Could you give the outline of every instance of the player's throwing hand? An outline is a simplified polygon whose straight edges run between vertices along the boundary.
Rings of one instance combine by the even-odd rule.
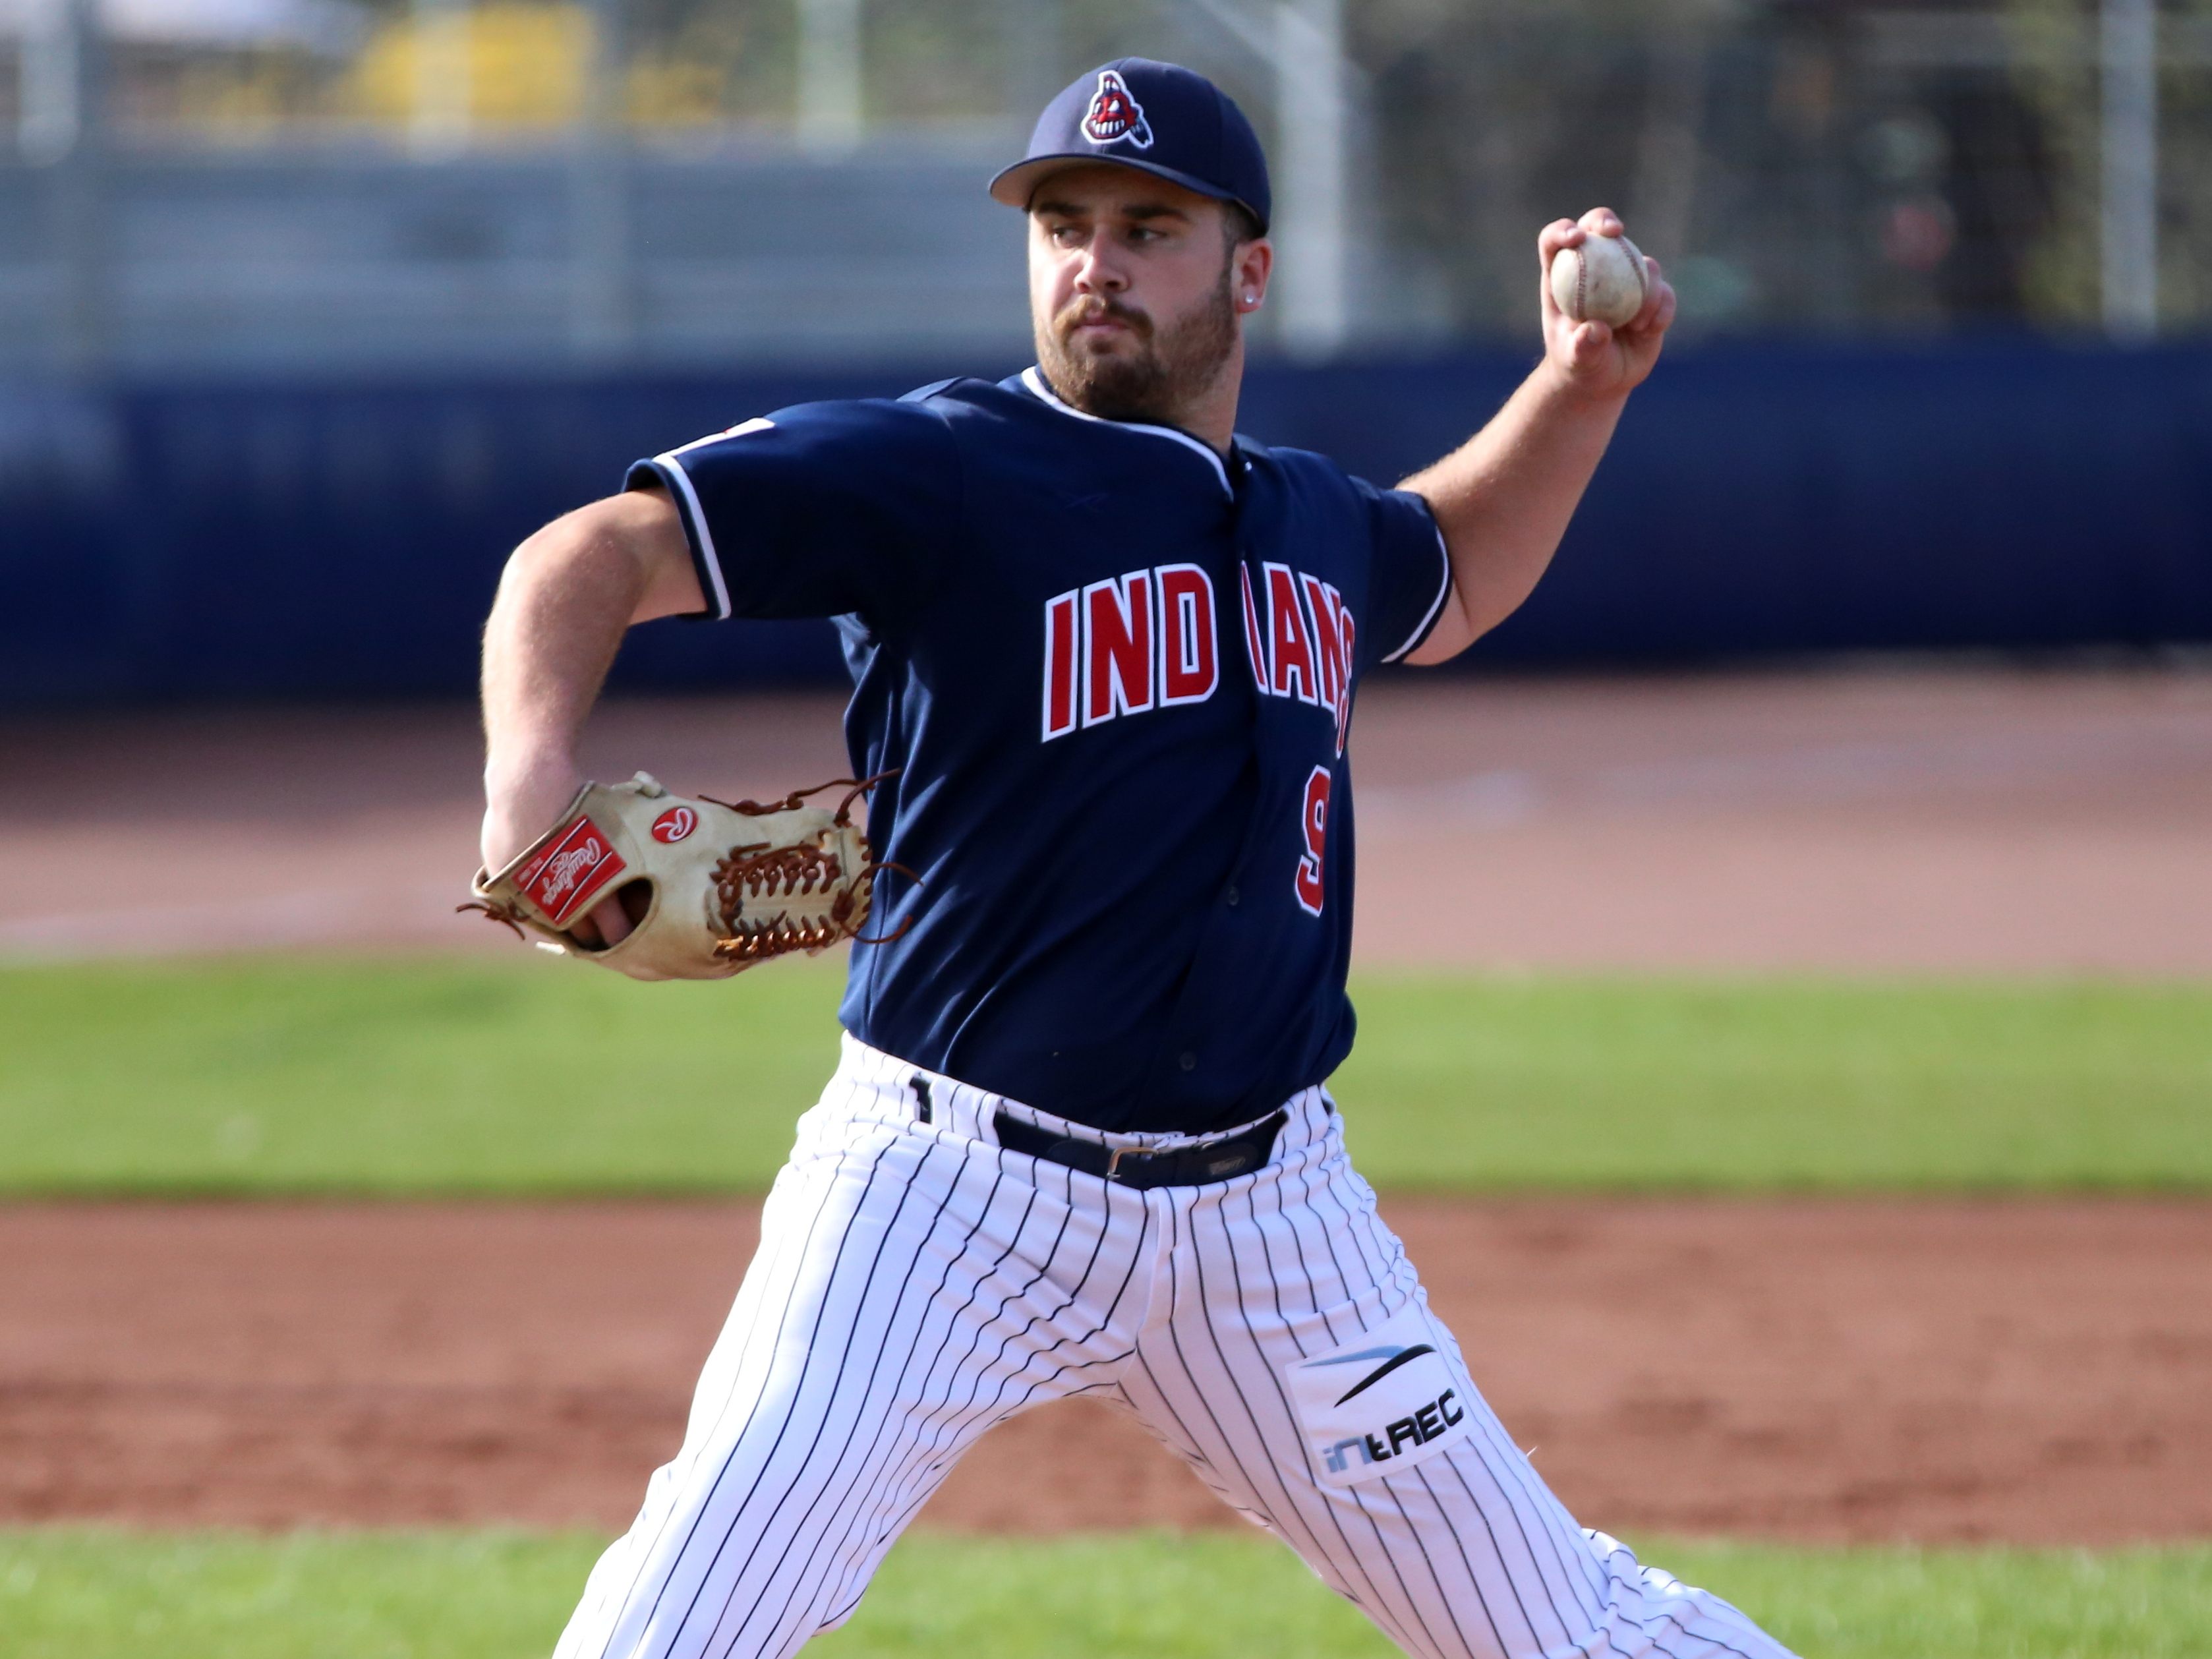
[[[1577,247],[1593,237],[1623,239],[1626,231],[1620,217],[1609,208],[1596,208],[1583,215],[1580,222],[1561,219],[1545,228],[1539,238],[1540,302],[1547,349],[1547,362],[1577,389],[1592,396],[1617,397],[1633,390],[1651,373],[1676,312],[1676,297],[1656,259],[1642,255],[1647,281],[1644,307],[1633,321],[1617,329],[1598,320],[1577,322],[1561,309],[1549,278],[1553,261],[1563,250]]]

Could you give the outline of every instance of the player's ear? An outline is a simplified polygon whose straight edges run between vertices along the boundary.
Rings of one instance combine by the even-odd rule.
[[[1273,264],[1273,244],[1265,237],[1237,244],[1231,252],[1231,288],[1236,308],[1241,315],[1256,311],[1264,302]]]

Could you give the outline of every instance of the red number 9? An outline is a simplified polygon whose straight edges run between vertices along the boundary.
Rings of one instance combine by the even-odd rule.
[[[1304,793],[1302,828],[1306,851],[1298,862],[1294,884],[1297,902],[1306,912],[1317,916],[1322,913],[1324,897],[1323,864],[1332,777],[1328,767],[1316,766],[1309,776]]]

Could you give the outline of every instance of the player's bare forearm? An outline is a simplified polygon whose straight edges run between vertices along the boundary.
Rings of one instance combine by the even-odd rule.
[[[1428,639],[1407,660],[1423,666],[1448,660],[1506,618],[1527,599],[1547,568],[1612,436],[1629,393],[1651,373],[1674,314],[1676,299],[1653,260],[1644,310],[1618,330],[1595,321],[1576,323],[1561,313],[1547,280],[1539,282],[1547,346],[1545,358],[1492,421],[1457,451],[1404,482],[1401,487],[1424,496],[1435,514],[1452,564],[1453,588]],[[1601,208],[1577,222],[1558,221],[1540,236],[1540,270],[1546,274],[1555,254],[1595,235],[1621,235],[1619,217]]]
[[[702,609],[702,598],[674,507],[664,495],[641,490],[592,503],[544,527],[523,543],[508,561],[484,633],[482,691],[486,745],[486,812],[481,848],[487,870],[496,870],[547,827],[582,781],[574,761],[575,742],[627,629],[637,621]]]

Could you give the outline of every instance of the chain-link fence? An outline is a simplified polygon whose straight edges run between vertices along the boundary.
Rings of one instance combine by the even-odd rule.
[[[1285,271],[1269,343],[1307,355],[1527,332],[1533,316],[1533,233],[1544,220],[1607,201],[1676,277],[1690,331],[1918,332],[1996,326],[2139,336],[2197,329],[2212,309],[2205,245],[2212,233],[2212,0],[2011,0],[1972,7],[1804,0],[0,0],[0,117],[14,142],[0,170],[0,363],[702,362],[1020,346],[1019,226],[980,195],[1044,99],[1083,66],[1129,51],[1182,60],[1217,76],[1256,117],[1276,165]]]

